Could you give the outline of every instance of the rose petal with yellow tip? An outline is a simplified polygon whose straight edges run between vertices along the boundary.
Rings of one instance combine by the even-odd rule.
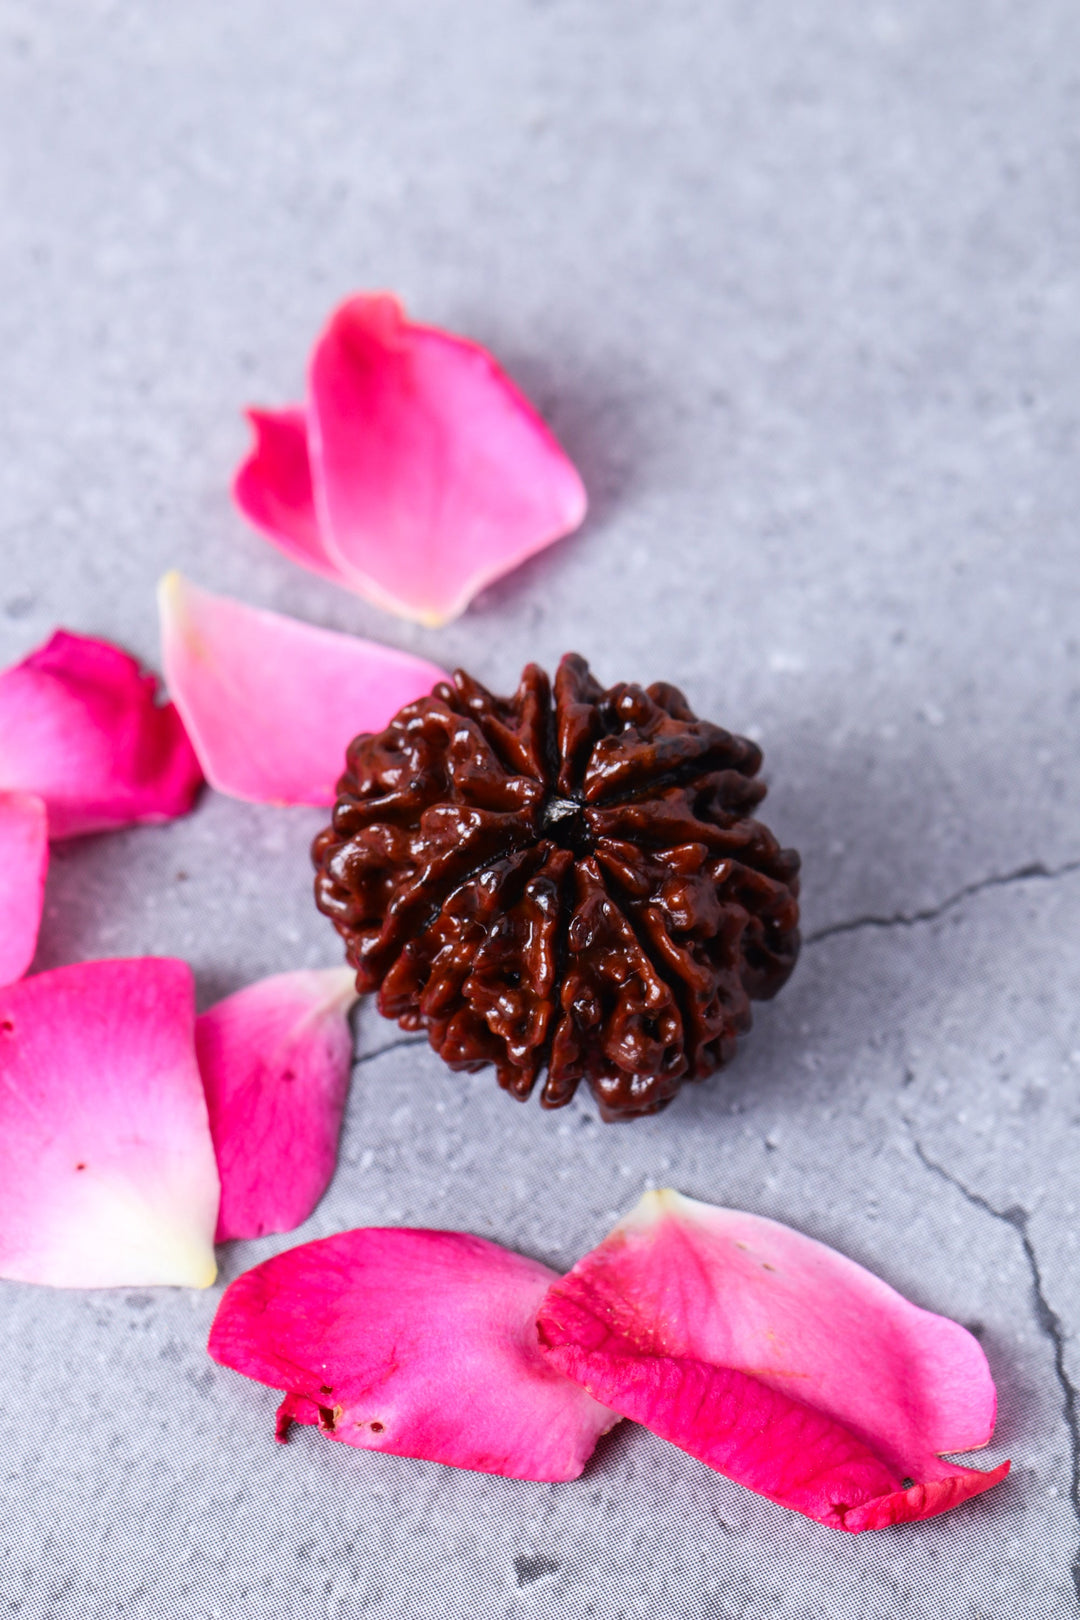
[[[213,1242],[220,1188],[194,1046],[194,992],[190,968],[179,960],[148,958],[80,963],[47,972],[0,990],[0,1277],[73,1288],[163,1284],[207,1287],[216,1275]]]
[[[943,1460],[942,1454],[985,1446],[995,1423],[996,1395],[985,1355],[973,1335],[953,1321],[915,1306],[865,1269],[835,1251],[773,1220],[709,1205],[666,1191],[647,1194],[601,1244],[551,1287],[538,1316],[541,1341],[552,1364],[605,1403],[757,1493],[833,1528],[853,1532],[929,1517],[989,1488],[1008,1472],[1008,1462],[985,1473]]]
[[[401,706],[429,692],[445,673],[425,660],[385,646],[321,628],[200,589],[175,572],[164,577],[159,588],[163,665],[170,688],[210,784],[223,793],[255,802],[325,805],[332,804],[348,744],[359,732],[382,730]]]

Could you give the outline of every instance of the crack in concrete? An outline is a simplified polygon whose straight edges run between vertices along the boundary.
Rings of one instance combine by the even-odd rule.
[[[428,1044],[427,1038],[424,1034],[416,1036],[405,1036],[373,1050],[356,1056],[353,1061],[354,1068],[362,1065],[398,1049]]]
[[[1080,871],[1080,857],[1052,868],[1039,861],[1029,863],[1008,873],[995,874],[964,886],[935,906],[912,912],[903,912],[888,916],[870,914],[829,924],[805,936],[803,946],[808,948],[829,938],[867,928],[886,929],[911,926],[936,920],[969,898],[987,890],[1032,880],[1051,881]]]
[[[1070,1453],[1070,1474],[1069,1497],[1074,1517],[1080,1527],[1080,1402],[1077,1390],[1069,1375],[1065,1359],[1067,1337],[1063,1323],[1046,1296],[1037,1255],[1029,1233],[1030,1213],[1021,1206],[1012,1205],[1001,1211],[926,1154],[906,1120],[915,1153],[925,1168],[957,1191],[974,1207],[1011,1227],[1019,1237],[1030,1273],[1035,1318],[1040,1331],[1052,1346],[1054,1371],[1062,1396],[1062,1414],[1069,1439]],[[1080,1601],[1080,1547],[1069,1568]]]

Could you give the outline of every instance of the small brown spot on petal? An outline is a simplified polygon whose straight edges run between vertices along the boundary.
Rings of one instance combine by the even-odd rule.
[[[370,1424],[371,1433],[378,1434],[384,1432],[384,1424],[378,1421],[372,1421]]]

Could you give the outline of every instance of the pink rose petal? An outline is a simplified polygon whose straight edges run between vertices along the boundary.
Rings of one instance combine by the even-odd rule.
[[[834,1528],[857,1531],[930,1516],[990,1487],[1008,1471],[1008,1462],[986,1474],[941,1460],[940,1453],[981,1448],[992,1433],[997,1398],[985,1357],[974,1336],[952,1321],[916,1307],[854,1262],[774,1221],[711,1206],[667,1191],[648,1194],[605,1240],[550,1289],[539,1314],[540,1337],[553,1364],[604,1402],[750,1489]]]
[[[137,661],[110,643],[61,631],[20,663],[0,673],[0,788],[38,794],[47,803],[50,838],[64,838],[139,822],[160,822],[190,810],[203,777],[174,705],[158,703],[155,677],[141,672]]]
[[[209,782],[221,792],[253,801],[331,805],[349,741],[361,731],[382,729],[401,706],[429,692],[446,674],[423,659],[361,639],[336,633],[201,590],[174,572],[163,579],[159,592],[163,664],[168,682]]]
[[[325,554],[319,532],[308,449],[306,414],[301,408],[276,411],[250,409],[247,414],[256,436],[256,445],[234,479],[233,495],[241,511],[294,561],[342,585],[350,586],[349,576]]]
[[[545,1267],[478,1238],[454,1232],[373,1228],[339,1234],[280,1254],[237,1279],[226,1291],[211,1331],[208,1351],[215,1360],[286,1393],[279,1414],[277,1437],[285,1438],[291,1422],[318,1424],[334,1441],[516,1478],[562,1480],[578,1477],[598,1438],[618,1419],[546,1363],[537,1344],[535,1312],[555,1274]]]
[[[480,589],[582,523],[587,501],[580,477],[536,412],[483,348],[460,337],[409,322],[396,298],[379,294],[353,297],[336,310],[312,353],[307,412],[252,413],[258,444],[236,478],[235,494],[242,511],[296,560],[339,580],[381,607],[433,625],[458,616]]]
[[[191,971],[183,961],[148,959],[87,962],[43,973],[0,991],[0,1277],[76,1288],[165,1283],[205,1287],[215,1279],[213,1244],[219,1186],[194,1046],[194,997]]]
[[[47,811],[44,802],[36,796],[18,793],[0,793],[0,986],[18,979],[27,971],[35,952],[41,916],[48,861]]]
[[[216,1235],[218,1242],[292,1230],[316,1207],[333,1174],[353,1055],[353,1039],[347,1016],[357,997],[353,972],[347,968],[286,973],[264,979],[219,1002],[196,1020],[196,1045],[222,1187]]]

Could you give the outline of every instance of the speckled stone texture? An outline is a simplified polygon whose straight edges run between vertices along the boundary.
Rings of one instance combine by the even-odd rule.
[[[603,1127],[586,1097],[556,1115],[518,1107],[484,1075],[456,1076],[364,1005],[340,1172],[299,1239],[373,1221],[460,1226],[566,1266],[651,1182],[777,1216],[836,1245],[925,1305],[978,1327],[1001,1391],[1000,1427],[985,1460],[1015,1459],[1008,1482],[944,1519],[845,1539],[743,1492],[642,1431],[621,1426],[576,1485],[525,1485],[329,1446],[313,1430],[273,1445],[273,1395],[211,1364],[202,1348],[219,1292],[62,1293],[0,1283],[0,1609],[24,1620],[596,1617],[600,1620],[1051,1620],[1076,1614],[1080,997],[1080,545],[1077,132],[1080,13],[1068,0],[620,4],[613,0],[402,0],[396,4],[0,0],[1,657],[14,660],[61,622],[156,658],[153,583],[171,565],[212,589],[407,647],[507,691],[527,656],[547,666],[575,646],[603,679],[673,680],[697,710],[764,745],[771,827],[804,855],[805,950],[731,1069],[634,1125]],[[232,512],[227,483],[247,441],[239,407],[296,398],[308,344],[330,306],[350,289],[398,288],[416,315],[486,342],[539,404],[579,464],[593,497],[590,522],[436,633],[400,624],[289,565]],[[190,820],[62,846],[54,854],[38,968],[96,955],[170,951],[192,959],[204,1004],[263,973],[335,961],[334,937],[312,906],[306,846],[323,813],[245,806],[208,794]],[[227,1247],[223,1281],[294,1238]]]

